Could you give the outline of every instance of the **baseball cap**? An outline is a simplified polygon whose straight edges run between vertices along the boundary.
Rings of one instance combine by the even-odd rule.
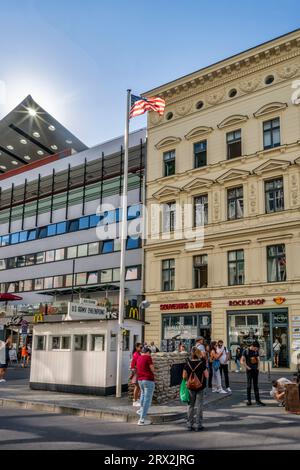
[[[196,339],[196,343],[197,342],[201,340],[204,340],[204,337],[200,336],[199,335]]]

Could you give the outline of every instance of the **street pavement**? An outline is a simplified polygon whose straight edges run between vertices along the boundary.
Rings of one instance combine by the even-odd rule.
[[[233,394],[222,400],[206,406],[204,414],[204,420],[205,430],[200,433],[186,431],[184,419],[172,423],[152,425],[145,427],[139,427],[133,423],[126,423],[99,421],[95,419],[68,415],[39,412],[28,410],[0,408],[0,450],[20,449],[78,449],[129,450],[171,450],[230,449],[249,450],[270,449],[275,450],[300,449],[300,416],[287,413],[283,408],[279,408],[275,402],[269,397],[270,385],[266,383],[261,384],[261,397],[267,406],[263,408],[253,406],[248,408],[245,404],[245,384],[240,376],[239,381],[232,384]]]

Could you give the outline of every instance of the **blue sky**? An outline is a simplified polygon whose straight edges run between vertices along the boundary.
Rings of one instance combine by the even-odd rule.
[[[91,146],[122,134],[124,127],[124,113],[126,88],[131,88],[137,94],[169,81],[263,42],[298,28],[300,24],[300,2],[296,0],[286,0],[282,2],[254,0],[245,4],[240,1],[159,0],[0,0],[2,46],[1,44],[0,81],[4,82],[6,89],[5,102],[0,104],[0,118],[30,93],[36,101],[87,144]],[[143,117],[132,120],[131,130],[143,127],[146,121]]]

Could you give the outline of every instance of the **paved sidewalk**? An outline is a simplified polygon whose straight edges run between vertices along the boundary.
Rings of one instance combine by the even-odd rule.
[[[138,418],[136,412],[137,408],[133,408],[126,395],[119,399],[113,396],[102,397],[86,395],[72,394],[42,391],[31,390],[28,383],[29,381],[25,371],[19,371],[9,370],[6,383],[0,385],[0,407],[7,408],[17,408],[68,414],[95,418],[104,420],[124,422],[136,422]],[[149,415],[153,423],[163,423],[180,419],[186,416],[186,407],[178,400],[164,405],[156,405],[151,407]],[[229,394],[213,394],[210,390],[205,390],[205,405],[210,405],[229,396]]]

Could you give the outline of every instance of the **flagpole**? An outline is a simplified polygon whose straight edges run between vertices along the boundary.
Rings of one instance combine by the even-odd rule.
[[[131,90],[127,89],[127,94],[126,117],[125,128],[124,143],[125,151],[124,160],[123,183],[122,208],[121,233],[121,243],[120,266],[120,284],[119,299],[118,336],[117,359],[116,384],[116,397],[120,398],[122,394],[122,370],[123,348],[123,333],[124,319],[125,297],[126,255],[127,225],[127,206],[128,184],[128,170],[129,148],[129,117],[131,105]]]

